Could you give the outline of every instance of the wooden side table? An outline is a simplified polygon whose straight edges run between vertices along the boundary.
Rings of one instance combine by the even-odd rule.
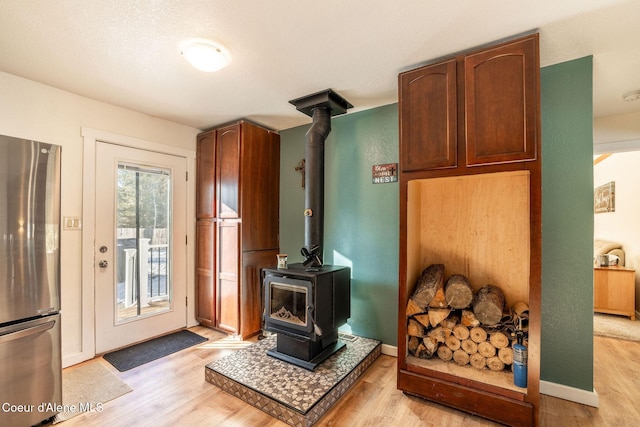
[[[631,320],[635,320],[635,270],[617,266],[610,266],[608,267],[594,267],[594,311],[596,312],[629,316]]]

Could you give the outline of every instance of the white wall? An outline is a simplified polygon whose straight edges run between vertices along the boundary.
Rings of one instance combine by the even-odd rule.
[[[613,142],[617,142],[640,139],[640,112],[600,117],[594,119],[594,143],[597,144]]]
[[[636,269],[636,311],[640,310],[640,220],[640,194],[637,190],[637,184],[640,180],[640,135],[640,113],[605,117],[594,120],[594,152],[599,153],[615,152],[611,156],[594,166],[594,188],[612,181],[615,181],[615,212],[594,214],[594,237],[598,239],[613,240],[621,243],[625,251],[625,266]]]
[[[28,80],[0,72],[0,134],[62,145],[61,216],[82,217],[83,163],[83,140],[80,128],[86,127],[156,143],[178,147],[192,152],[195,158],[196,136],[199,130],[89,99]],[[77,355],[83,353],[82,330],[82,282],[81,277],[82,231],[61,230],[61,289],[63,318],[62,325],[62,343],[63,361],[77,360]],[[190,192],[194,194],[195,180],[189,180]],[[193,258],[187,265],[193,266]],[[188,318],[194,318],[192,312]]]

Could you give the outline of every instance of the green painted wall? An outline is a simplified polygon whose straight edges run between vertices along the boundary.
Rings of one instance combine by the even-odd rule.
[[[325,208],[324,259],[326,264],[346,265],[352,267],[351,298],[351,315],[346,330],[358,335],[378,339],[390,345],[397,345],[398,254],[399,232],[398,213],[399,183],[372,184],[372,165],[398,162],[398,106],[394,104],[358,113],[352,113],[332,118],[332,130],[325,142]],[[281,252],[289,253],[289,262],[301,262],[300,248],[304,245],[304,192],[301,187],[301,175],[294,168],[304,156],[305,134],[311,125],[305,125],[280,132],[281,138],[280,239]]]
[[[541,69],[542,139],[542,224],[542,298],[541,379],[547,381],[589,391],[593,389],[593,154],[592,57],[586,57]]]
[[[593,391],[592,284],[593,217],[592,120],[591,57],[542,68],[541,84],[542,94],[543,242],[541,376],[543,380],[589,391]],[[326,142],[325,167],[325,262],[352,266],[352,293],[350,326],[353,333],[382,340],[386,344],[397,345],[398,203],[398,184],[371,184],[371,165],[398,162],[398,127],[397,104],[332,118],[332,131]],[[289,262],[302,261],[299,251],[304,243],[304,193],[301,187],[301,175],[293,169],[304,156],[305,135],[309,125],[281,131],[281,250],[290,254]]]

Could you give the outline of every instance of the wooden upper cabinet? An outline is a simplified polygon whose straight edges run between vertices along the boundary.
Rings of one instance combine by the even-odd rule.
[[[240,214],[240,194],[239,190],[240,168],[240,124],[235,124],[217,130],[217,171],[216,173],[218,198],[217,215],[218,218],[239,218]]]
[[[242,247],[244,251],[249,251],[279,248],[279,187],[280,165],[280,139],[277,133],[255,126],[248,126],[244,124],[243,129],[243,146],[252,148],[243,151],[242,156],[241,185],[242,222],[243,229],[242,238]]]
[[[465,83],[465,97],[466,157],[468,166],[535,160],[537,151],[536,144],[539,67],[537,35],[532,36],[464,57]]]
[[[400,158],[402,172],[412,172],[447,169],[456,169],[455,173],[463,173],[464,168],[535,160],[538,152],[537,144],[539,124],[539,60],[538,35],[534,34],[523,38],[470,54],[458,56],[448,60],[399,74]]]
[[[196,217],[199,219],[210,219],[215,217],[215,200],[216,196],[215,191],[216,187],[215,182],[215,153],[216,149],[215,138],[215,131],[211,131],[198,135],[197,140],[197,152],[196,185]]]
[[[401,119],[400,131],[401,135],[402,171],[457,167],[457,104],[456,59],[445,62],[423,67],[400,75],[399,88],[399,112]]]

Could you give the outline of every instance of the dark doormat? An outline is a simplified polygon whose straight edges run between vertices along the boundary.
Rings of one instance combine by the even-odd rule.
[[[115,367],[118,371],[123,372],[179,351],[203,342],[209,339],[187,330],[182,330],[174,333],[156,338],[112,352],[104,354],[103,358]]]

